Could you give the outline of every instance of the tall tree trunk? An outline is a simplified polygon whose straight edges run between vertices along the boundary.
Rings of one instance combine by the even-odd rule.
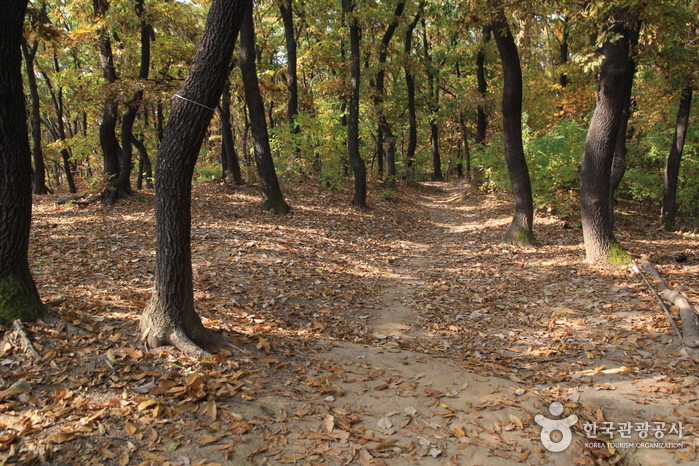
[[[130,180],[132,164],[132,145],[134,145],[133,126],[143,98],[143,89],[138,89],[126,105],[126,110],[122,118],[121,135],[121,143],[122,149],[119,161],[119,174],[117,182],[117,190],[112,194],[111,203],[119,196],[128,198],[131,193],[131,184]],[[134,9],[140,23],[141,53],[139,71],[137,77],[138,82],[147,80],[149,75],[151,52],[151,41],[153,34],[153,28],[145,18],[144,0],[134,0]]]
[[[379,67],[376,77],[376,92],[374,103],[377,110],[379,123],[379,131],[380,137],[378,143],[379,148],[383,149],[383,143],[386,144],[385,156],[386,164],[386,184],[390,187],[394,186],[396,174],[395,153],[395,146],[397,138],[393,134],[389,123],[386,118],[384,109],[385,79],[385,64],[387,60],[387,53],[390,42],[397,28],[399,19],[403,12],[405,5],[405,0],[399,0],[394,13],[392,21],[388,26],[380,42],[379,61]],[[383,150],[378,152],[379,158],[379,165],[381,168],[381,155],[383,155]]]
[[[501,59],[504,77],[502,107],[505,153],[509,176],[512,186],[514,205],[514,212],[511,224],[503,239],[503,243],[525,246],[531,246],[533,241],[533,202],[530,178],[523,148],[521,123],[522,111],[522,78],[520,61],[516,45],[503,10],[501,8],[494,17],[492,23],[492,31],[495,38]]]
[[[284,26],[284,30],[287,56],[287,73],[286,77],[288,97],[287,118],[293,132],[297,133],[299,128],[295,121],[298,111],[298,88],[297,65],[297,45],[296,36],[294,28],[293,15],[292,0],[279,0],[280,10]]]
[[[688,129],[689,119],[693,94],[693,86],[687,85],[683,89],[678,111],[676,124],[672,146],[667,161],[665,170],[663,200],[661,215],[663,225],[666,230],[670,231],[674,231],[676,224],[677,203],[676,198],[679,172],[686,134]]]
[[[169,122],[161,146],[156,165],[157,180],[155,202],[156,230],[156,257],[155,288],[152,298],[141,319],[141,329],[146,345],[150,347],[172,344],[192,357],[203,358],[209,354],[200,347],[219,347],[226,343],[222,337],[205,328],[194,308],[193,286],[191,262],[191,182],[200,147],[223,88],[235,43],[246,8],[250,7],[250,0],[214,0],[211,5],[204,30],[187,77],[172,102]]]
[[[222,136],[222,154],[223,176],[225,178],[230,173],[236,186],[245,184],[241,171],[238,156],[235,147],[235,142],[231,124],[230,95],[230,83],[228,79],[225,82],[220,104],[217,108],[220,124]]]
[[[22,86],[21,55],[22,31],[27,0],[6,0],[3,5],[3,13],[0,18],[0,101],[0,323],[7,325],[16,319],[31,321],[46,314],[29,268],[28,255],[32,205],[31,160],[26,118],[25,99]]]
[[[624,107],[619,125],[619,134],[617,135],[610,177],[609,214],[613,230],[615,220],[614,213],[614,194],[621,182],[625,173],[627,165],[626,159],[627,153],[627,141],[630,137],[631,131],[628,130],[628,124],[631,113],[632,89],[633,77],[635,73],[635,63],[632,72],[632,76],[628,83],[627,88],[622,91],[624,94]],[[636,46],[632,42],[631,47]]]
[[[439,127],[436,122],[439,109],[439,85],[435,82],[438,78],[437,73],[433,64],[427,35],[426,21],[423,17],[422,21],[423,31],[423,49],[426,65],[426,71],[427,75],[429,96],[427,105],[430,112],[430,142],[433,165],[433,179],[436,181],[443,181],[444,179],[441,169],[441,158],[439,150]]]
[[[50,79],[46,73],[42,73],[53,102],[56,115],[56,125],[52,133],[56,140],[62,142],[66,140],[66,136],[64,118],[64,112],[62,88],[54,89]],[[63,163],[63,167],[69,188],[69,192],[73,193],[77,193],[77,189],[74,181],[72,165],[70,161],[70,154],[67,148],[62,148],[60,152]],[[60,70],[58,61],[54,58],[55,71],[59,74]]]
[[[247,106],[250,119],[253,138],[255,157],[260,180],[265,199],[262,205],[263,210],[269,210],[282,214],[287,213],[290,209],[284,198],[280,188],[272,157],[265,115],[265,107],[260,93],[255,61],[255,34],[251,1],[249,10],[245,14],[240,31],[239,59]]]
[[[566,15],[563,19],[563,30],[562,39],[559,48],[560,64],[563,68],[568,62],[569,49],[568,41],[569,37],[568,18]],[[564,88],[568,85],[568,78],[564,69],[559,76],[559,85]]]
[[[120,172],[119,159],[121,149],[116,134],[116,128],[118,117],[118,105],[112,90],[108,87],[104,103],[102,120],[99,126],[99,138],[104,160],[104,174],[110,185],[115,186]],[[97,30],[97,42],[103,75],[108,84],[114,84],[118,79],[114,65],[112,49],[108,31],[100,26]],[[103,22],[109,7],[108,0],[93,0],[95,21],[99,24]]]
[[[32,154],[34,163],[33,178],[33,193],[40,195],[47,194],[48,190],[46,183],[45,167],[41,139],[42,132],[41,127],[40,102],[36,77],[34,67],[34,61],[38,47],[38,41],[35,40],[31,48],[28,45],[26,39],[22,39],[22,49],[25,61],[26,72],[31,96],[31,117],[32,139],[33,143],[32,150]]]
[[[482,28],[483,45],[479,48],[476,59],[476,71],[478,87],[478,91],[481,96],[482,102],[478,104],[477,111],[477,125],[475,142],[477,149],[485,143],[487,128],[487,121],[488,117],[485,108],[485,100],[487,93],[487,82],[485,74],[485,53],[484,46],[489,42],[491,35],[491,26],[487,25]]]
[[[468,134],[467,127],[465,123],[465,119],[463,114],[461,114],[459,120],[460,131],[462,138],[462,142],[464,149],[464,155],[463,160],[465,161],[465,165],[466,179],[471,180],[472,169],[471,164],[471,159],[470,148],[468,140]]]
[[[137,149],[139,153],[139,166],[137,182],[137,189],[141,190],[143,186],[143,179],[145,178],[146,189],[153,189],[153,180],[152,165],[147,150],[143,141],[132,135],[131,142]]]
[[[342,6],[344,14],[349,16],[350,50],[351,90],[349,105],[348,130],[348,138],[347,143],[349,160],[354,174],[354,195],[352,204],[360,208],[366,208],[367,185],[365,164],[360,154],[359,147],[359,111],[360,89],[360,29],[357,17],[353,14],[355,7],[355,0],[342,0]]]
[[[407,95],[407,102],[409,117],[408,144],[405,163],[406,167],[411,166],[414,161],[417,144],[417,125],[415,95],[415,82],[412,70],[412,65],[408,62],[405,66],[405,75]],[[424,1],[419,4],[418,12],[406,28],[404,42],[404,51],[407,60],[411,56],[412,50],[412,39],[414,30],[421,16],[424,5]]]
[[[628,256],[618,243],[614,235],[609,206],[610,202],[611,170],[616,144],[623,115],[626,95],[624,91],[632,85],[634,63],[630,56],[630,44],[641,28],[639,18],[629,10],[619,8],[610,13],[605,22],[605,26],[609,35],[615,39],[606,41],[602,48],[603,59],[600,72],[600,81],[596,106],[587,135],[580,176],[581,215],[587,262],[591,263],[610,262],[615,264],[628,262]]]

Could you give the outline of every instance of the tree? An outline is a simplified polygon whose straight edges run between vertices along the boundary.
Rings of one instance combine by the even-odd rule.
[[[102,120],[99,126],[99,138],[104,160],[104,167],[103,172],[109,183],[115,185],[120,172],[119,159],[121,151],[116,134],[118,104],[112,91],[108,87],[103,106],[103,113]],[[118,81],[109,33],[103,25],[97,27],[97,43],[99,51],[100,62],[104,78],[109,85]],[[94,0],[94,16],[97,23],[102,24],[109,8],[108,0]]]
[[[285,201],[280,188],[271,152],[264,105],[260,92],[255,61],[255,34],[251,2],[249,10],[245,14],[240,31],[240,37],[239,60],[245,95],[253,138],[256,164],[265,199],[262,205],[263,209],[282,214],[288,213],[290,208]]]
[[[610,211],[611,173],[614,154],[620,131],[627,94],[632,84],[634,65],[630,52],[631,43],[640,30],[640,21],[637,14],[628,8],[615,8],[608,12],[605,22],[605,39],[601,51],[603,58],[600,71],[598,95],[595,110],[588,130],[580,174],[580,190],[581,216],[586,254],[586,260],[591,263],[609,262],[614,264],[628,261],[628,256],[620,246],[613,233],[613,224]]]
[[[409,115],[408,146],[406,154],[406,166],[413,163],[417,146],[417,122],[415,98],[415,81],[411,65],[408,63],[405,67],[405,74],[407,98],[407,106]],[[425,2],[423,0],[419,6],[418,11],[411,22],[407,25],[404,40],[404,51],[406,58],[411,56],[412,50],[412,39],[414,30],[421,17]]]
[[[34,63],[39,43],[36,39],[30,48],[25,38],[22,39],[22,48],[26,69],[31,98],[31,117],[32,139],[33,143],[32,148],[32,154],[34,163],[33,178],[33,194],[47,194],[49,191],[46,185],[46,178],[42,144],[41,116],[40,111],[40,100],[34,66]]]
[[[522,75],[520,62],[516,44],[503,10],[499,8],[496,12],[491,23],[493,33],[501,59],[504,77],[502,105],[502,112],[506,162],[511,183],[514,202],[514,212],[511,224],[503,239],[504,243],[525,246],[531,246],[533,239],[533,202],[530,177],[524,154],[521,123],[522,113]]]
[[[284,26],[284,30],[287,58],[287,63],[286,80],[288,92],[287,119],[294,133],[297,133],[299,128],[295,121],[298,111],[298,88],[297,65],[297,47],[296,34],[294,28],[292,0],[278,0],[281,14]]]
[[[430,51],[430,47],[427,35],[426,20],[422,17],[423,34],[422,38],[423,42],[423,49],[426,66],[426,70],[428,85],[428,91],[427,104],[430,114],[429,118],[430,124],[430,142],[433,166],[433,179],[437,181],[443,181],[444,179],[441,168],[441,159],[439,149],[439,127],[437,123],[439,108],[439,91],[438,74],[433,63]]]
[[[669,231],[674,231],[676,224],[677,202],[677,190],[679,171],[681,159],[683,152],[689,121],[693,92],[693,86],[689,84],[683,88],[678,110],[675,130],[672,144],[665,168],[663,197],[663,201],[661,215],[664,228]]]
[[[29,268],[28,253],[32,204],[31,159],[26,118],[25,99],[22,86],[21,55],[22,29],[28,0],[9,0],[4,2],[3,13],[0,19],[0,101],[0,322],[6,325],[17,319],[29,321],[45,315],[45,310]]]
[[[251,0],[213,0],[209,11],[205,28],[186,79],[172,101],[170,117],[156,164],[156,187],[155,206],[157,247],[156,254],[155,289],[150,302],[142,315],[140,326],[147,348],[171,344],[192,357],[203,358],[209,354],[202,347],[213,349],[231,345],[223,337],[205,328],[195,310],[194,305],[191,259],[191,182],[200,147],[223,89],[236,40],[246,8],[250,8]]]
[[[347,146],[349,159],[354,175],[354,195],[352,204],[360,208],[367,208],[366,195],[367,191],[366,168],[359,150],[359,115],[360,93],[360,77],[361,73],[360,60],[360,28],[357,17],[354,13],[355,7],[355,0],[342,0],[343,12],[349,24],[351,85],[349,105],[349,113],[347,125]]]
[[[226,78],[220,104],[217,108],[217,113],[220,121],[220,125],[222,136],[222,156],[223,178],[225,178],[230,174],[235,184],[240,185],[245,184],[241,171],[238,157],[234,143],[234,136],[231,124],[231,115],[230,102],[231,98],[230,91],[230,81]]]
[[[390,125],[386,117],[383,106],[384,102],[385,84],[385,66],[387,58],[388,47],[398,25],[398,21],[405,7],[405,1],[401,0],[397,5],[393,15],[393,19],[386,29],[380,43],[379,58],[379,69],[376,74],[376,94],[374,100],[374,104],[377,109],[381,139],[386,143],[386,182],[387,186],[392,187],[395,183],[396,172],[395,155],[395,146],[397,138],[393,133]]]
[[[485,74],[485,45],[489,42],[491,35],[491,25],[489,24],[482,27],[482,45],[477,52],[476,63],[476,71],[478,87],[478,91],[483,102],[479,103],[477,109],[477,126],[475,143],[478,148],[485,143],[487,128],[487,114],[485,108],[485,100],[487,93],[487,82]]]
[[[111,196],[110,202],[114,202],[118,196],[128,198],[131,193],[130,179],[132,166],[132,145],[138,145],[133,134],[133,126],[143,98],[144,89],[137,89],[126,105],[126,110],[122,118],[121,135],[121,155],[119,159],[119,172],[116,187]],[[154,30],[146,18],[144,6],[144,0],[135,0],[134,9],[140,23],[140,38],[141,50],[140,63],[137,80],[142,82],[148,79],[151,59],[150,45]]]

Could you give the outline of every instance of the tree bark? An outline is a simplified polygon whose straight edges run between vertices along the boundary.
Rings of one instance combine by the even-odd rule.
[[[115,201],[117,197],[124,197],[128,198],[132,191],[130,182],[133,156],[132,145],[134,145],[133,126],[143,98],[144,90],[138,89],[126,105],[126,110],[122,118],[121,135],[121,156],[119,160],[119,174],[116,186],[117,190],[112,194],[111,202]],[[153,34],[153,28],[145,18],[144,0],[134,0],[134,9],[140,23],[141,54],[139,70],[136,81],[146,81],[149,75],[151,52],[150,47]]]
[[[417,146],[417,125],[415,95],[415,82],[412,70],[411,63],[405,64],[405,74],[407,97],[407,104],[409,116],[408,143],[405,162],[406,168],[413,163]],[[418,6],[418,12],[412,21],[406,28],[404,42],[404,50],[406,58],[411,56],[412,50],[412,39],[414,30],[421,16],[424,5],[424,1]]]
[[[502,107],[505,153],[509,176],[512,186],[514,205],[514,212],[511,224],[503,239],[503,243],[528,247],[532,245],[533,239],[533,202],[530,179],[527,165],[524,154],[521,123],[522,111],[522,78],[520,61],[516,45],[503,10],[501,8],[492,20],[492,31],[500,54],[504,77]]]
[[[384,109],[385,79],[385,64],[387,60],[387,53],[390,42],[397,28],[399,19],[403,12],[405,5],[405,0],[400,0],[395,9],[393,19],[385,31],[380,43],[379,60],[379,69],[376,75],[376,94],[374,100],[374,104],[377,110],[379,120],[378,125],[380,133],[379,144],[379,148],[383,149],[382,143],[386,143],[385,154],[381,149],[379,152],[379,165],[381,168],[381,155],[385,155],[386,164],[385,169],[386,181],[386,185],[390,187],[394,186],[396,175],[395,152],[395,145],[397,139],[392,132],[391,127],[386,118]]]
[[[693,94],[693,86],[687,85],[683,89],[678,111],[676,125],[671,149],[666,163],[664,181],[663,202],[661,214],[662,222],[665,229],[669,231],[674,231],[676,226],[677,201],[676,200],[678,179],[680,166],[684,145],[689,123],[689,119]]]
[[[439,85],[435,82],[438,78],[437,73],[433,64],[427,35],[426,21],[423,17],[422,21],[423,33],[423,48],[426,65],[426,69],[429,95],[427,101],[427,105],[430,112],[430,143],[433,166],[433,179],[436,181],[443,181],[444,179],[441,169],[441,158],[439,148],[439,127],[437,124],[437,119],[439,108]]]
[[[295,121],[298,111],[298,88],[297,65],[297,45],[296,36],[294,28],[293,15],[292,0],[279,0],[280,10],[284,26],[285,39],[287,58],[287,73],[286,77],[288,97],[287,110],[287,119],[293,133],[297,133],[299,128]]]
[[[616,141],[610,176],[609,215],[613,230],[615,221],[614,212],[614,195],[624,176],[627,166],[626,158],[627,154],[627,141],[629,137],[628,123],[631,115],[632,86],[635,69],[635,63],[631,79],[628,83],[627,87],[622,91],[624,94],[624,106],[619,126],[619,132],[617,136]]]
[[[132,135],[131,142],[137,149],[139,153],[139,167],[137,181],[137,189],[140,190],[143,186],[143,179],[145,178],[146,189],[153,189],[153,180],[152,165],[146,148],[144,143],[136,137]]]
[[[566,65],[568,61],[569,49],[568,41],[569,37],[568,18],[566,15],[563,19],[563,30],[562,39],[559,47],[560,65],[562,68]],[[567,75],[564,70],[560,72],[559,79],[559,84],[562,88],[566,87],[568,83],[568,79]]]
[[[33,176],[33,194],[43,195],[49,192],[46,183],[45,167],[41,139],[42,139],[40,105],[40,100],[34,66],[34,61],[38,47],[38,41],[35,40],[30,49],[26,39],[22,39],[22,48],[31,98],[31,112],[32,154],[34,163]]]
[[[31,165],[31,156],[28,137],[24,92],[22,87],[21,56],[22,31],[27,0],[7,0],[3,6],[3,13],[0,17],[0,99],[0,322],[8,326],[15,320],[30,321],[45,315],[45,310],[29,268],[28,257],[32,202]]]
[[[477,124],[475,144],[477,148],[485,144],[487,129],[487,115],[484,102],[487,94],[487,82],[485,74],[485,53],[484,46],[490,41],[491,33],[491,26],[487,25],[482,28],[483,46],[479,48],[476,59],[476,71],[478,87],[478,91],[483,102],[479,103],[477,109]]]
[[[640,23],[636,15],[627,9],[618,9],[610,13],[605,23],[611,37],[618,36],[615,41],[606,41],[602,48],[603,59],[600,72],[598,97],[586,140],[580,175],[581,215],[586,253],[586,260],[591,263],[610,262],[615,264],[628,262],[628,256],[618,243],[613,233],[613,226],[609,208],[610,202],[611,171],[615,149],[624,110],[625,90],[631,86],[633,78],[633,61],[630,57],[630,46],[633,36],[638,34]]]
[[[270,146],[264,104],[260,93],[255,61],[255,34],[251,1],[249,10],[245,14],[240,31],[239,60],[245,95],[252,131],[255,156],[260,181],[265,198],[261,208],[269,210],[282,214],[289,212],[290,208],[285,201],[281,191],[275,169]]]
[[[348,131],[348,138],[347,143],[349,160],[354,174],[354,195],[352,204],[363,209],[367,208],[366,199],[367,191],[366,168],[359,150],[359,116],[360,82],[361,69],[360,64],[360,28],[357,17],[353,14],[355,7],[355,0],[342,0],[342,6],[344,14],[349,16],[350,54],[351,88],[349,104]]]
[[[223,175],[224,179],[229,173],[233,178],[235,185],[241,185],[245,184],[241,171],[238,156],[235,147],[235,143],[234,136],[231,124],[230,97],[230,82],[226,78],[220,104],[217,110],[220,122],[222,137],[222,155]]]
[[[42,73],[53,102],[56,115],[56,126],[51,130],[54,140],[64,142],[66,138],[62,87],[54,88],[49,77],[46,73]],[[77,190],[72,172],[73,168],[70,159],[70,154],[67,148],[63,147],[60,152],[63,162],[63,166],[67,182],[69,186],[69,192],[77,194]],[[56,73],[60,72],[59,64],[54,56],[54,63]]]
[[[214,0],[210,8],[205,29],[198,45],[196,54],[184,83],[172,101],[170,117],[156,164],[157,180],[155,202],[156,230],[156,257],[155,288],[152,298],[141,319],[141,329],[146,345],[152,348],[171,343],[191,357],[202,358],[209,354],[200,347],[219,347],[225,343],[220,336],[206,329],[194,309],[193,286],[191,262],[191,180],[201,145],[223,88],[235,43],[246,8],[250,8],[250,0]]]

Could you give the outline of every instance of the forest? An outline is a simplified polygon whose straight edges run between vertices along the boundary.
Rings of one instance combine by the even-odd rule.
[[[253,0],[8,0],[0,25],[0,321],[5,328],[0,365],[0,461],[4,464],[390,464],[659,464],[696,459],[698,341],[697,312],[699,131],[690,110],[699,67],[699,4],[694,0],[605,2],[594,0],[483,1]],[[613,435],[591,437],[591,426],[665,423],[654,439],[680,440],[662,447],[620,447]],[[575,418],[572,447],[560,454],[545,441],[539,415]],[[637,427],[637,441],[649,433]]]

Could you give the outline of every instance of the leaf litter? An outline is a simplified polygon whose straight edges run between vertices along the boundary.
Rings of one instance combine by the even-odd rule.
[[[138,318],[153,291],[154,245],[152,193],[144,192],[138,201],[109,208],[54,205],[52,195],[35,199],[30,261],[43,299],[68,325],[24,324],[41,358],[36,362],[13,340],[5,337],[0,348],[0,460],[6,463],[103,465],[342,464],[646,464],[662,461],[694,461],[696,454],[697,385],[695,352],[680,345],[647,289],[631,271],[585,265],[581,231],[553,216],[538,215],[535,227],[539,247],[530,250],[498,245],[509,222],[509,201],[477,192],[461,181],[402,188],[392,201],[370,191],[371,211],[354,210],[347,205],[347,192],[328,191],[307,183],[286,187],[293,212],[285,217],[260,212],[257,188],[210,183],[193,187],[192,250],[196,306],[206,326],[228,334],[248,354],[220,354],[202,362],[190,361],[169,347],[145,352],[138,333]],[[652,219],[628,207],[618,221],[618,237],[631,253],[649,257],[667,280],[697,302],[697,236],[660,232]],[[658,421],[683,422],[683,448],[631,450],[586,445],[585,422]],[[535,414],[547,414],[550,401],[560,401],[579,418],[568,454],[548,452],[542,445]],[[672,259],[682,251],[690,260],[679,265]]]

